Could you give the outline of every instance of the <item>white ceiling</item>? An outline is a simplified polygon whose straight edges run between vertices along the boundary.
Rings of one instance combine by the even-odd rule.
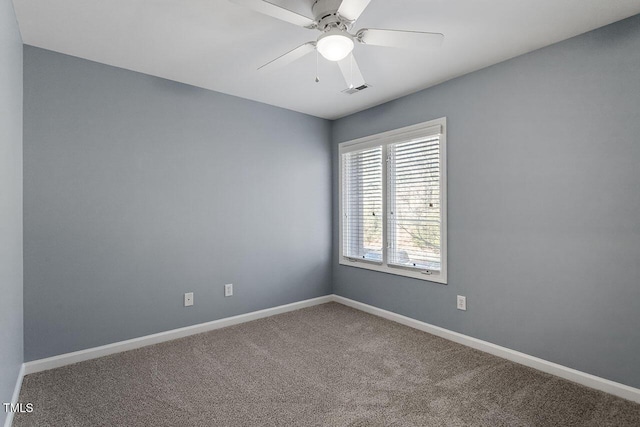
[[[340,92],[346,86],[337,65],[320,58],[320,83],[315,83],[316,56],[312,54],[275,73],[257,72],[258,67],[305,42],[317,39],[318,31],[300,28],[223,0],[14,0],[24,43],[43,48],[201,87],[329,119],[342,117],[510,58],[640,13],[640,0],[373,0],[353,28],[384,28],[445,33],[444,47],[430,52],[417,52],[381,47],[358,45],[354,51],[365,79],[373,87],[352,96]],[[271,0],[311,17],[312,0]]]

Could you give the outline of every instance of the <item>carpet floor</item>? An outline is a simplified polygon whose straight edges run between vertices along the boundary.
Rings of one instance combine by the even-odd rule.
[[[329,303],[235,326],[25,376],[19,402],[34,404],[34,413],[16,415],[13,426],[408,426],[640,426],[640,405],[483,353],[429,334],[334,303]]]

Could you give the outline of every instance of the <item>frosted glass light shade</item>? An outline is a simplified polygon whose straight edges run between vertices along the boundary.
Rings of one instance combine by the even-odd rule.
[[[354,49],[354,43],[352,39],[340,31],[331,30],[321,35],[317,41],[317,45],[316,46],[319,53],[325,58],[330,61],[339,61],[345,58]]]

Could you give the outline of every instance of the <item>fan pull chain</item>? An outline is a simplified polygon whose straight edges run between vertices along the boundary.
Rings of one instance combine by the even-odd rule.
[[[319,54],[317,48],[316,49],[316,73],[315,82],[318,83],[319,83],[320,80],[318,76],[319,72],[318,73],[319,67]]]

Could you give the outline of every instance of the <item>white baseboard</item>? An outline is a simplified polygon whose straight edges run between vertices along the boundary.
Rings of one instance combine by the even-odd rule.
[[[478,339],[436,326],[402,315],[337,295],[328,295],[320,297],[204,323],[83,350],[25,363],[21,368],[12,403],[16,403],[19,395],[23,375],[44,371],[104,356],[147,346],[242,323],[333,301],[449,340],[568,380],[636,402],[640,404],[640,389],[632,387],[586,373]],[[10,427],[13,414],[9,414],[4,427]]]
[[[333,301],[396,322],[449,340],[538,370],[595,389],[632,401],[640,403],[640,389],[632,387],[586,373],[494,344],[436,326],[411,318],[337,295],[333,295]]]
[[[113,354],[143,347],[180,338],[251,321],[332,301],[334,295],[328,295],[271,308],[261,310],[204,323],[167,331],[101,346],[24,363],[24,375],[35,373]]]
[[[18,401],[22,385],[24,374],[25,376],[25,366],[26,365],[22,364],[19,371],[11,401],[12,404],[16,404]],[[11,427],[14,416],[14,412],[8,412],[5,419],[4,426],[7,427]],[[1,410],[4,411],[4,406]]]

